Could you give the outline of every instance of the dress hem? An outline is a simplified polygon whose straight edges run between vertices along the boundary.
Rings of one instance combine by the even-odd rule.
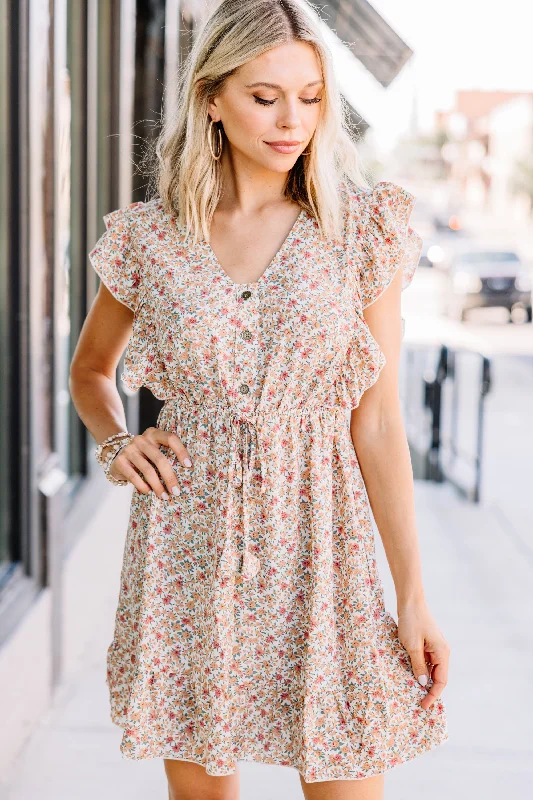
[[[306,783],[324,782],[338,780],[361,780],[379,775],[384,775],[396,767],[413,760],[422,755],[433,750],[438,746],[446,742],[451,738],[446,731],[443,736],[430,742],[419,751],[402,757],[396,756],[395,762],[384,770],[378,771],[368,770],[358,777],[350,776],[317,777],[310,780],[306,778],[304,772],[294,764],[283,762],[278,759],[261,758],[254,755],[241,755],[236,758],[237,766],[232,770],[225,772],[208,772],[204,763],[197,760],[183,757],[175,757],[168,755],[149,755],[137,757],[130,756],[122,751],[122,760],[135,761],[141,761],[159,758],[170,760],[184,761],[190,763],[194,763],[206,769],[206,774],[216,777],[223,777],[234,775],[237,770],[238,763],[243,761],[290,768],[296,770]]]

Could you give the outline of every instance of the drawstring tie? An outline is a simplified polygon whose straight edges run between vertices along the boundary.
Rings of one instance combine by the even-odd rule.
[[[231,538],[234,531],[233,525],[235,500],[235,493],[240,490],[241,497],[243,532],[243,552],[240,573],[243,580],[249,580],[256,576],[260,568],[260,561],[250,550],[251,539],[250,534],[250,507],[253,502],[254,491],[252,485],[254,469],[258,469],[258,481],[260,481],[260,493],[265,493],[265,473],[261,449],[259,445],[257,428],[254,422],[234,415],[230,420],[231,430],[231,438],[230,445],[231,459],[228,480],[229,501],[227,511],[227,517],[226,536],[221,560],[221,564],[226,564],[231,545]]]

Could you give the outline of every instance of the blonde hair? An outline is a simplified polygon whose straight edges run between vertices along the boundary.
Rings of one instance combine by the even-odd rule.
[[[208,241],[210,222],[222,192],[222,175],[220,163],[212,157],[207,140],[211,119],[207,108],[208,102],[222,90],[224,83],[239,67],[270,49],[294,41],[308,42],[315,50],[321,67],[324,84],[319,122],[306,151],[311,154],[300,156],[288,174],[284,196],[297,202],[317,220],[320,234],[334,238],[341,235],[342,203],[338,186],[345,178],[350,180],[359,188],[369,188],[368,178],[360,164],[360,159],[354,139],[349,130],[349,112],[335,80],[329,50],[322,37],[319,25],[305,0],[219,0],[209,12],[196,36],[194,43],[177,76],[177,84],[168,83],[164,95],[177,90],[176,98],[166,98],[163,125],[155,143],[155,183],[165,210],[175,216],[178,222],[195,241],[202,238]]]

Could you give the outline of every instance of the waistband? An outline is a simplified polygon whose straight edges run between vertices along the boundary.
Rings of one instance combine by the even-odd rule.
[[[306,417],[315,413],[344,414],[348,417],[350,413],[349,408],[338,403],[330,404],[326,402],[322,403],[313,398],[292,405],[268,406],[259,407],[252,413],[246,413],[222,400],[203,399],[187,396],[184,392],[165,399],[160,415],[165,411],[175,406],[180,412],[210,414],[217,416],[222,416],[229,422],[235,424],[246,424],[253,427],[260,427],[265,423],[274,424],[282,420]]]

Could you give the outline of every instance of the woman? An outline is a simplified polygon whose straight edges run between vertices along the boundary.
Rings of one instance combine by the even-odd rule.
[[[103,283],[87,318],[72,365],[71,388],[78,413],[99,444],[98,455],[110,480],[134,485],[113,643],[108,649],[108,677],[113,721],[124,728],[121,750],[128,759],[163,757],[171,798],[238,798],[238,759],[290,766],[298,770],[305,798],[381,798],[385,771],[447,740],[445,709],[440,697],[446,683],[449,648],[425,603],[416,533],[412,473],[398,399],[397,378],[401,338],[400,293],[411,280],[420,253],[421,239],[407,224],[415,197],[390,181],[370,188],[363,177],[356,149],[343,124],[343,110],[326,49],[311,11],[295,0],[222,0],[200,30],[182,81],[176,119],[167,119],[158,146],[158,195],[106,215],[106,230],[89,255]],[[132,390],[144,385],[165,402],[155,426],[136,436],[127,433],[114,370],[128,340],[123,380]],[[386,610],[375,558],[370,507],[384,543],[397,594],[398,625]]]

